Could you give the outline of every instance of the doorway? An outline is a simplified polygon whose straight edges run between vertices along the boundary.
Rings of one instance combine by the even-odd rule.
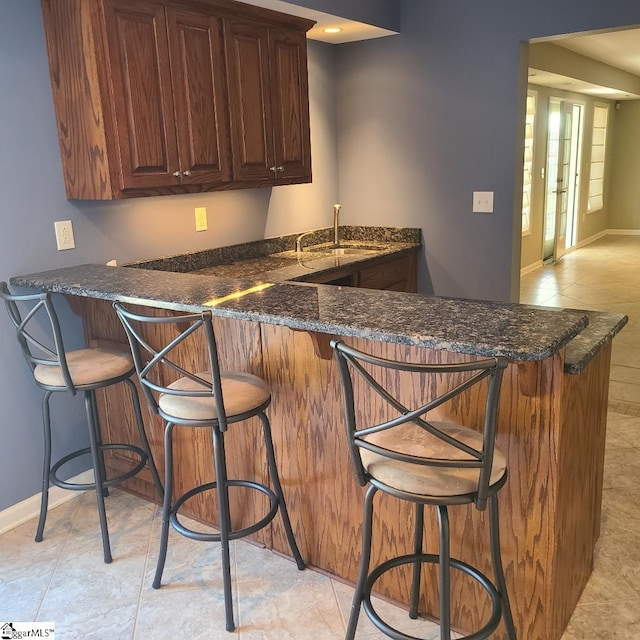
[[[549,104],[547,154],[545,170],[545,191],[543,249],[543,263],[559,260],[567,250],[576,245],[581,157],[584,104],[551,96]]]

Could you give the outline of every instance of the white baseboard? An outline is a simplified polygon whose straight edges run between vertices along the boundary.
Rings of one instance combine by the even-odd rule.
[[[640,230],[630,229],[609,229],[606,234],[615,235],[627,235],[636,236],[640,235]]]
[[[41,496],[41,492],[20,502],[0,511],[0,534],[10,530],[39,515]],[[66,490],[56,486],[52,486],[49,491],[49,509],[56,507],[74,498],[80,492],[76,491]],[[82,484],[93,483],[93,470],[87,470],[69,479],[69,482]]]
[[[583,247],[611,233],[609,230],[604,230],[597,233],[585,239],[578,242],[572,249],[575,249]]]
[[[542,267],[544,263],[540,260],[536,262],[526,266],[521,269],[521,271],[520,275],[523,276],[536,270]]]
[[[574,247],[567,249],[567,253],[583,247],[599,239],[608,235],[617,235],[640,236],[640,230],[630,229],[606,229],[577,243]],[[543,266],[543,261],[541,260],[521,268],[521,277],[538,269]]]

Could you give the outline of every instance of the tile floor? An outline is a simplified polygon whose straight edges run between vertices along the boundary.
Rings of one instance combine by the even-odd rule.
[[[110,535],[114,560],[110,565],[104,565],[94,495],[86,493],[50,511],[42,544],[33,542],[35,521],[30,521],[0,536],[0,621],[55,621],[57,639],[215,640],[219,639],[268,640],[332,640],[343,638],[353,589],[311,570],[299,571],[294,562],[243,541],[232,542],[232,573],[234,580],[234,606],[237,628],[234,633],[225,632],[219,546],[187,539],[172,531],[162,585],[158,591],[151,587],[159,543],[159,508],[116,488],[107,501]],[[412,622],[400,608],[379,601],[380,611],[401,630],[418,633],[429,640],[438,638],[438,627],[429,621]],[[357,637],[366,640],[382,637],[363,615]]]
[[[343,637],[353,589],[314,571],[298,572],[294,563],[240,540],[232,545],[237,629],[232,635],[225,631],[217,546],[188,540],[172,532],[162,589],[150,588],[158,545],[159,520],[156,507],[115,489],[107,502],[114,562],[104,565],[93,495],[84,494],[50,512],[43,543],[33,543],[35,520],[0,535],[0,620],[56,622],[56,638],[195,640],[237,637],[243,640],[336,639]],[[631,321],[614,342],[603,507],[603,532],[598,545],[594,572],[562,640],[640,639],[640,563],[640,343],[640,238],[609,236],[564,257],[560,264],[545,267],[522,278],[522,301],[544,305],[600,309],[627,313]],[[416,634],[416,628],[403,611],[384,603],[378,604],[399,629]],[[367,640],[382,637],[362,615],[357,637]],[[425,640],[438,638],[438,627],[423,620],[419,632]]]

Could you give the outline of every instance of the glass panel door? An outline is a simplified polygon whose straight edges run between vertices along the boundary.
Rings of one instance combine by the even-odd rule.
[[[546,189],[543,246],[543,261],[559,260],[567,249],[575,244],[579,172],[578,174],[582,113],[582,106],[556,98],[550,98],[546,175]]]

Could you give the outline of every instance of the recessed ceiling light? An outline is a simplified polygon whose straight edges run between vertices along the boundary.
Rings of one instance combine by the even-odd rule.
[[[328,27],[323,29],[323,32],[329,34],[336,34],[342,32],[342,29],[338,27]]]

